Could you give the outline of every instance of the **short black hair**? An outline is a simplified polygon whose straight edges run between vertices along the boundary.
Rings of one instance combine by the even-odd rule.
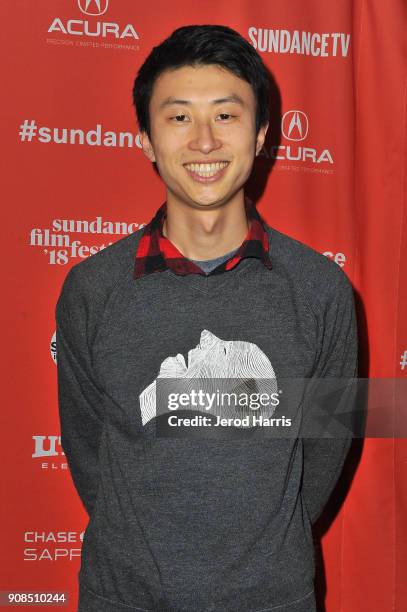
[[[256,134],[262,126],[266,125],[269,119],[269,112],[270,80],[269,73],[260,56],[251,44],[238,32],[226,26],[218,25],[190,25],[178,28],[167,38],[153,49],[140,68],[134,82],[132,93],[140,131],[145,131],[150,138],[150,125],[149,106],[154,84],[159,75],[167,70],[173,70],[185,66],[218,65],[228,70],[249,83],[252,87],[256,102]]]

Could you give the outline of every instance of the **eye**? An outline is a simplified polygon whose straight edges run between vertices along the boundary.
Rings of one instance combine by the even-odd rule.
[[[217,116],[221,118],[221,120],[226,120],[235,116],[232,115],[227,113],[222,113]]]
[[[184,114],[180,114],[176,116],[171,118],[172,119],[176,121],[174,122],[180,122],[178,123],[186,122],[183,120],[187,118],[188,117]]]

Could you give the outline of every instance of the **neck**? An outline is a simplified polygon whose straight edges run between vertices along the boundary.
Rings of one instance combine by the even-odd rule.
[[[163,235],[168,238],[186,258],[199,260],[212,259],[223,255],[239,247],[245,238],[250,228],[250,222],[247,217],[245,208],[243,192],[240,196],[214,209],[193,207],[183,202],[167,199],[167,214],[163,224]]]

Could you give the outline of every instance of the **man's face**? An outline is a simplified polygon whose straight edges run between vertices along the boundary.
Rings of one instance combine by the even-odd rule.
[[[175,199],[200,208],[225,203],[235,196],[249,178],[255,155],[259,153],[264,142],[267,127],[262,127],[257,135],[255,127],[256,101],[250,84],[216,64],[197,67],[188,66],[162,73],[155,82],[149,108],[151,132],[151,140],[145,132],[140,135],[144,152],[150,160],[156,162],[160,175],[166,186],[168,200]]]

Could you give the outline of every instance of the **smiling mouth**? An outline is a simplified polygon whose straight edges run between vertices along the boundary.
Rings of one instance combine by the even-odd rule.
[[[227,167],[230,162],[226,161],[220,161],[222,162],[206,163],[193,163],[183,164],[186,169],[194,178],[203,180],[208,179],[212,179],[219,178]]]

